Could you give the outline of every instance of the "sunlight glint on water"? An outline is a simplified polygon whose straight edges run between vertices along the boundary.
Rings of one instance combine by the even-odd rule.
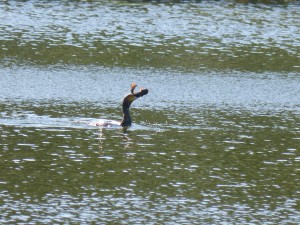
[[[282,4],[238,4],[232,1],[173,4],[143,3],[132,3],[115,1],[77,2],[30,1],[26,2],[11,1],[0,4],[0,161],[0,224],[62,223],[99,224],[114,223],[131,224],[298,224],[300,220],[299,209],[299,175],[300,117],[299,36],[299,6],[297,2]],[[99,118],[118,120],[122,119],[121,102],[133,81],[142,87],[149,89],[149,94],[133,103],[131,109],[133,126],[125,132],[121,129],[104,129],[87,126],[89,122]]]

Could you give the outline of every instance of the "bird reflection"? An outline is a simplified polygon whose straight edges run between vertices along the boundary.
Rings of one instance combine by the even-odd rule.
[[[108,140],[111,136],[114,138],[122,138],[119,143],[122,145],[123,145],[123,149],[129,149],[132,147],[133,143],[133,141],[131,137],[130,139],[130,134],[127,130],[126,128],[121,129],[117,130],[116,134],[116,136],[114,135],[113,137],[111,134],[111,132],[115,132],[116,130],[109,130],[105,128],[101,127],[98,131],[99,148],[101,151],[105,151],[105,146],[106,146],[105,142],[107,141],[107,143],[111,140]],[[109,135],[106,136],[107,132],[109,132]]]

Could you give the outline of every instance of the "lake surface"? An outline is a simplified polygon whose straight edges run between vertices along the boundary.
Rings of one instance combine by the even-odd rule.
[[[0,224],[300,224],[300,218],[300,147],[300,2],[280,4],[242,4],[234,1],[167,3],[148,2],[102,1],[93,2],[73,1],[5,1],[0,4],[0,191]],[[129,130],[92,127],[87,124],[99,118],[118,120],[122,119],[121,106],[122,98],[129,92],[130,84],[134,81],[141,87],[149,89],[149,94],[135,101],[130,108],[134,124]]]

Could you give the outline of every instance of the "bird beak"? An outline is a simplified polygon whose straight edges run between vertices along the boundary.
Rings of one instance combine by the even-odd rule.
[[[137,85],[136,83],[132,83],[131,86],[131,90],[130,90],[132,94],[135,98],[133,99],[129,99],[133,101],[134,101],[134,100],[147,94],[148,93],[148,89],[143,89],[141,88],[139,92],[134,93],[134,89],[138,86]]]

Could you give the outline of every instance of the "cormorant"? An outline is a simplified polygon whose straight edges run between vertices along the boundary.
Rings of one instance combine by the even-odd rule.
[[[132,123],[129,110],[131,103],[140,97],[141,97],[147,94],[148,93],[148,89],[140,89],[140,91],[135,93],[134,94],[134,89],[135,89],[137,85],[134,83],[131,84],[130,94],[129,94],[124,98],[122,103],[123,117],[122,121],[104,120],[98,120],[89,124],[90,125],[95,126],[108,127],[115,126],[130,127]]]

